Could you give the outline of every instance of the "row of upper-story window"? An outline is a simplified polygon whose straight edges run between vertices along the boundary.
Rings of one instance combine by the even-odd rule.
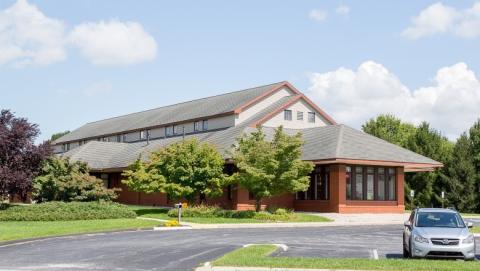
[[[293,120],[293,110],[287,109],[285,110],[284,111],[284,120],[291,121]],[[316,116],[315,112],[307,112],[307,121],[310,123],[315,123],[315,120]],[[296,120],[299,121],[304,121],[304,112],[302,111],[296,111]]]
[[[164,127],[164,133],[165,137],[180,135],[185,134],[185,125],[172,125]],[[128,136],[124,133],[125,134],[118,134],[113,136],[103,137],[99,137],[93,140],[107,142],[125,142],[138,141],[136,140],[128,140]],[[202,120],[200,121],[195,121],[193,124],[193,132],[199,132],[208,130],[208,120]],[[138,131],[138,140],[146,140],[151,138],[151,129],[146,129],[144,130]],[[71,148],[71,143],[66,143],[62,145],[62,151],[69,151]],[[92,140],[81,140],[77,142],[79,146],[80,146]]]

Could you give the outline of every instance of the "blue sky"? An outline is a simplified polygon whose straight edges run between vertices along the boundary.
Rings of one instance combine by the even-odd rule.
[[[263,84],[287,80],[303,91],[338,121],[359,128],[364,121],[381,113],[392,113],[409,122],[427,121],[453,140],[480,116],[480,84],[476,76],[480,71],[479,37],[480,30],[480,5],[473,1],[175,1],[24,1],[0,1],[0,53],[0,104],[0,108],[8,109],[40,125],[42,140],[59,131],[75,129],[87,122]]]

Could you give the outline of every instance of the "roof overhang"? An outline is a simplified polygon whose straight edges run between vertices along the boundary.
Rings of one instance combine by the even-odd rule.
[[[380,166],[403,167],[405,172],[423,172],[434,171],[435,169],[443,167],[443,164],[439,163],[438,164],[434,163],[425,163],[403,162],[394,161],[376,160],[353,159],[343,158],[332,158],[334,159],[329,159],[315,160],[311,161],[315,164],[350,164],[365,165]]]

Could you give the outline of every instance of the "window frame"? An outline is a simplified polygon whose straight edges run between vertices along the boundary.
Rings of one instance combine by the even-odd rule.
[[[196,132],[201,131],[201,128],[200,121],[194,121],[194,131]]]
[[[315,118],[316,120],[316,113],[314,112],[308,112],[307,115],[308,115],[307,117],[307,121],[310,123],[314,123],[316,122]],[[313,118],[310,117],[314,116],[313,117]]]
[[[346,201],[397,201],[397,189],[398,183],[396,172],[397,174],[397,168],[393,167],[373,166],[359,165],[346,165],[345,172],[345,178],[346,186],[345,184]],[[373,176],[373,199],[368,199],[368,175]],[[357,175],[361,177],[362,195],[361,193],[362,199],[358,199],[356,196],[357,182]],[[380,199],[379,194],[379,182],[380,176],[384,176],[383,199]],[[390,195],[390,191],[389,182],[393,180],[393,193],[394,194]],[[350,191],[346,191],[348,188],[347,182],[349,178],[350,182]],[[373,168],[373,172],[368,173],[368,168]],[[362,172],[357,172],[357,168],[362,168]],[[379,173],[379,169],[383,169],[383,173]],[[350,172],[346,169],[350,167]],[[351,193],[349,198],[349,192]]]
[[[293,116],[292,110],[288,109],[284,109],[284,120],[288,121],[292,121],[293,118],[292,114]]]
[[[202,130],[204,131],[208,130],[208,120],[203,120],[202,123]]]

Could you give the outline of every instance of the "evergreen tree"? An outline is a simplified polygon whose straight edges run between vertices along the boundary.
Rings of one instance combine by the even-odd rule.
[[[455,145],[451,161],[446,166],[450,178],[446,188],[447,192],[446,197],[449,206],[453,206],[458,210],[465,212],[475,212],[478,205],[476,198],[477,191],[476,186],[476,173],[472,150],[472,145],[468,135],[465,133],[460,136]]]

